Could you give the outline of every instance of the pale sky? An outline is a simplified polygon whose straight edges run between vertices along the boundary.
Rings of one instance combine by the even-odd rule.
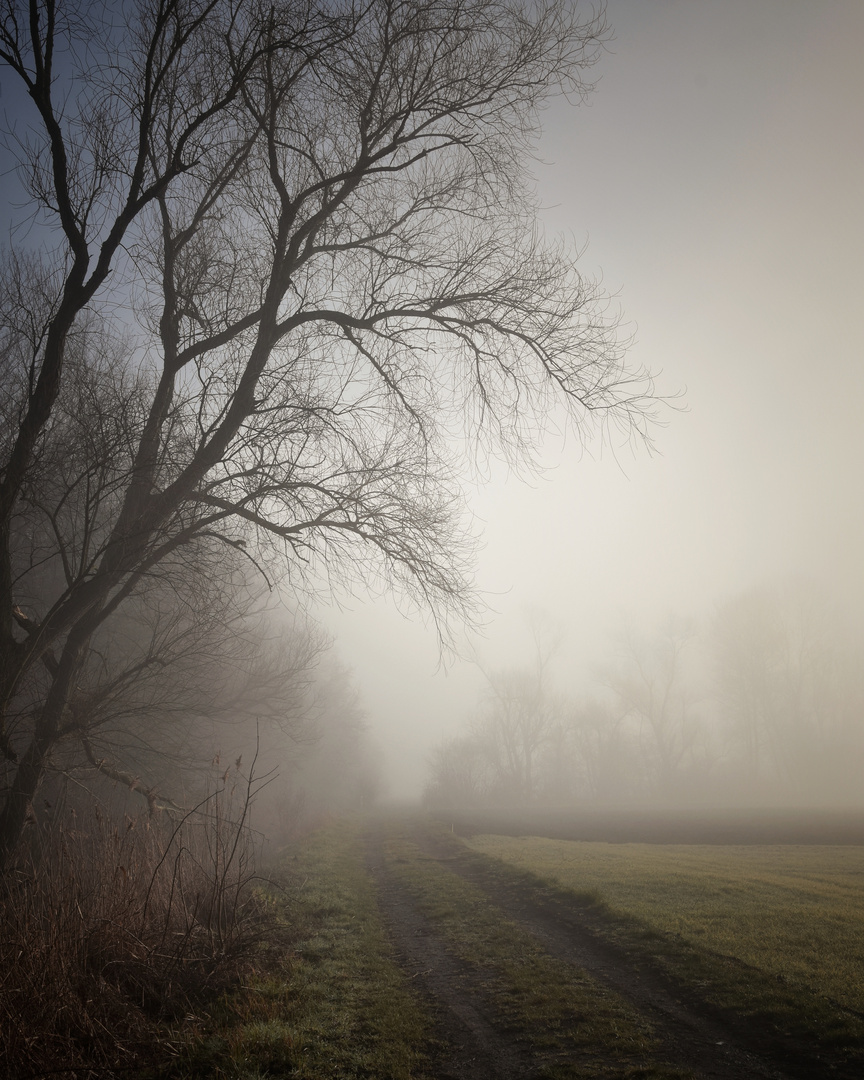
[[[597,68],[598,86],[588,106],[554,105],[546,114],[536,173],[545,226],[586,247],[581,263],[585,275],[601,275],[633,334],[632,359],[656,371],[662,394],[686,390],[686,412],[668,411],[653,455],[593,443],[583,455],[574,440],[544,447],[550,473],[529,486],[502,475],[471,498],[484,539],[477,576],[492,605],[486,636],[469,643],[490,667],[519,662],[527,645],[526,612],[534,608],[566,628],[558,677],[578,692],[621,619],[651,624],[671,612],[705,618],[719,599],[765,580],[800,573],[823,577],[860,607],[864,598],[864,501],[861,476],[864,468],[862,287],[864,283],[862,107],[864,100],[864,2],[848,0],[608,0],[608,15],[615,37]],[[457,731],[474,709],[483,678],[467,663],[441,671],[434,631],[401,618],[387,602],[355,603],[349,612],[321,612],[360,688],[372,730],[388,750],[393,794],[419,794],[428,747]]]

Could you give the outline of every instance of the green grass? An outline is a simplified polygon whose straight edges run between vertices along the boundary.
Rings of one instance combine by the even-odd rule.
[[[500,1020],[546,1062],[547,1077],[676,1077],[691,1075],[656,1062],[657,1045],[648,1022],[621,998],[582,971],[555,959],[531,936],[491,904],[485,893],[460,877],[439,860],[424,856],[406,833],[394,826],[385,850],[389,867],[410,893],[419,911],[427,918],[455,957],[473,968],[484,993]],[[458,842],[452,848],[458,854]]]
[[[275,893],[293,945],[281,964],[268,963],[267,973],[224,1002],[204,1033],[193,1042],[169,1074],[172,1078],[206,1078],[214,1080],[255,1080],[275,1076],[308,1080],[370,1078],[377,1080],[406,1080],[421,1076],[428,1022],[419,1001],[396,964],[379,920],[373,885],[364,867],[359,822],[338,821],[292,849],[285,862],[285,894]]]
[[[857,848],[701,847],[580,843],[529,838],[477,837],[465,844],[433,823],[393,819],[373,825],[383,839],[384,871],[397,880],[479,998],[479,1008],[537,1063],[536,1080],[597,1080],[614,1077],[672,1078],[689,1075],[663,1063],[651,1027],[633,1006],[577,968],[549,956],[539,942],[492,904],[487,894],[455,872],[463,861],[481,860],[487,873],[594,905],[607,935],[628,951],[652,956],[678,980],[721,1006],[850,1057],[864,1045],[864,895],[864,852]],[[341,821],[328,826],[287,852],[282,889],[269,898],[283,953],[269,948],[253,976],[211,1014],[177,1032],[178,1058],[159,1080],[324,1080],[428,1080],[428,1043],[434,1031],[426,1002],[397,962],[381,921],[374,882],[364,862],[363,821]],[[424,854],[424,831],[433,829],[442,859]]]
[[[585,900],[594,900],[622,929],[622,943],[655,953],[679,977],[687,979],[712,1001],[746,1012],[770,1015],[781,1029],[785,1026],[848,1049],[864,1045],[864,866],[864,849],[853,847],[755,846],[741,847],[589,843],[525,837],[476,836],[467,843],[472,850],[498,859]]]
[[[423,1002],[395,960],[380,920],[373,880],[365,867],[361,823],[341,821],[320,831],[289,851],[284,878],[287,892],[272,899],[289,931],[292,945],[278,964],[271,959],[239,993],[223,1000],[216,1013],[204,1021],[164,1080],[256,1080],[279,1077],[301,1080],[423,1080],[428,1077],[426,1053],[432,1028]],[[538,1066],[532,1073],[536,1080],[671,1079],[691,1075],[657,1061],[657,1049],[649,1024],[619,997],[583,973],[548,956],[539,944],[491,904],[487,897],[439,861],[425,857],[399,822],[377,824],[387,835],[384,850],[386,870],[398,879],[456,961],[470,969],[488,1015],[525,1049]],[[454,839],[454,851],[465,851]]]

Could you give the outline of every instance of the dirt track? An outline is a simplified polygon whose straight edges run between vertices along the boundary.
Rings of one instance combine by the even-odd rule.
[[[689,988],[674,983],[646,959],[634,957],[611,944],[599,918],[586,909],[551,896],[525,882],[491,873],[488,864],[457,841],[418,826],[410,837],[426,855],[482,890],[498,910],[532,935],[555,958],[584,971],[628,1001],[651,1024],[660,1047],[638,1063],[630,1057],[618,1060],[604,1047],[601,1057],[580,1051],[567,1059],[574,1077],[583,1064],[587,1074],[614,1077],[693,1077],[729,1080],[815,1080],[822,1077],[861,1078],[861,1068],[821,1060],[807,1042],[710,1007]],[[431,1075],[437,1080],[496,1080],[561,1074],[548,1071],[549,1058],[499,1016],[484,990],[482,975],[452,954],[432,921],[423,916],[388,864],[383,833],[373,829],[367,837],[367,864],[376,882],[382,914],[401,964],[430,1005],[436,1024],[431,1050]]]

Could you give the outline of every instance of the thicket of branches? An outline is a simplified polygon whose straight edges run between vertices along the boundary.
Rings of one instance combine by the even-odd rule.
[[[333,581],[393,585],[435,614],[441,628],[471,612],[470,545],[462,526],[458,477],[466,459],[495,452],[523,462],[552,405],[568,410],[577,432],[593,421],[642,435],[651,403],[650,380],[625,366],[594,286],[578,274],[568,251],[541,238],[525,167],[540,105],[554,92],[580,94],[605,30],[602,18],[555,0],[373,0],[363,3],[160,0],[93,5],[55,0],[3,0],[0,59],[27,101],[5,141],[18,160],[21,191],[3,256],[0,340],[2,439],[0,450],[0,751],[3,761],[0,855],[14,850],[48,764],[66,754],[127,775],[113,731],[119,695],[140,709],[136,725],[157,742],[173,708],[159,670],[187,695],[207,686],[248,616],[247,571],[314,593]]]

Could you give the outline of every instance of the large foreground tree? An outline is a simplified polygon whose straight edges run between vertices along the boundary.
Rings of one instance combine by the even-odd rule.
[[[568,252],[541,239],[525,167],[540,105],[555,92],[580,94],[604,30],[602,19],[555,0],[149,0],[97,3],[4,0],[0,58],[26,92],[29,112],[7,135],[20,163],[25,205],[17,208],[4,261],[1,352],[3,428],[0,482],[0,708],[17,722],[0,728],[8,777],[0,820],[0,850],[12,849],[52,751],[80,733],[81,675],[92,661],[93,638],[149,587],[223,547],[315,590],[332,574],[398,586],[445,623],[471,606],[470,564],[460,516],[459,455],[498,452],[523,461],[548,409],[565,407],[580,432],[591,417],[642,431],[651,383],[625,366],[594,289],[579,276]]]

